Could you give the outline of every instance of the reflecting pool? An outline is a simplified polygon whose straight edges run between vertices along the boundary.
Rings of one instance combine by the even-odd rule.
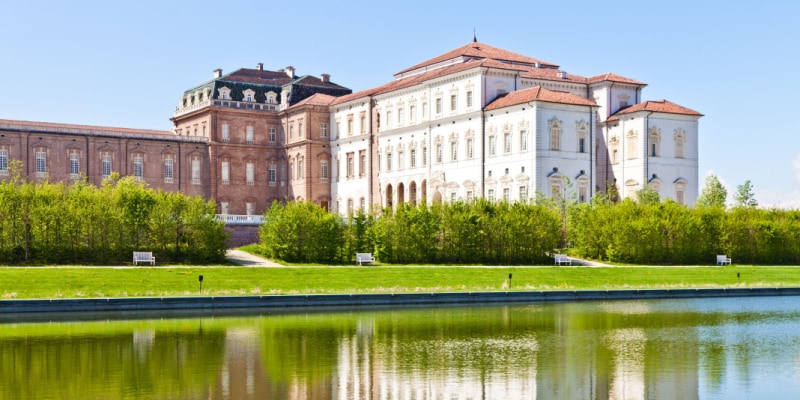
[[[80,321],[48,320],[33,322],[6,315],[0,324],[0,399],[471,399],[705,399],[798,398],[800,394],[800,298],[793,297],[595,302],[474,307],[454,307],[232,315],[157,316],[93,314]]]

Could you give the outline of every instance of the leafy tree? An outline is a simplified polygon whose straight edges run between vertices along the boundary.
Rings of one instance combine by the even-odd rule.
[[[744,184],[737,186],[737,191],[734,195],[735,203],[737,207],[757,207],[758,203],[754,196],[753,187],[750,180],[746,180]]]
[[[648,205],[659,204],[660,200],[659,194],[648,185],[643,188],[637,191],[637,201],[641,204]]]
[[[726,206],[727,198],[727,190],[721,183],[716,175],[712,174],[706,177],[705,184],[697,201],[695,206],[704,208],[713,207],[718,207],[723,208]]]

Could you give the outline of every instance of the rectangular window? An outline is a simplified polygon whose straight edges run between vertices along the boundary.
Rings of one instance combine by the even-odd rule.
[[[276,129],[274,128],[270,128],[269,131],[269,140],[270,144],[275,144],[276,142]]]
[[[360,177],[364,177],[367,173],[366,168],[366,152],[362,149],[359,153],[359,175]]]
[[[527,151],[528,144],[527,131],[521,129],[520,134],[520,151]]]
[[[413,123],[415,122],[416,110],[416,106],[414,105],[410,105],[409,108],[409,120],[412,124]]]
[[[519,189],[519,197],[521,202],[527,202],[528,198],[528,193],[527,186],[520,186]]]
[[[585,153],[585,138],[580,138],[579,141],[579,152],[581,153]]]
[[[437,143],[439,144],[436,144],[436,162],[438,163],[442,163],[443,159],[443,147],[441,143]]]
[[[503,191],[503,201],[508,202],[510,201],[510,188],[504,188]]]
[[[361,197],[360,200],[360,208],[361,212],[366,212],[366,202],[364,197]]]
[[[466,193],[466,201],[470,201],[473,200],[474,195],[472,190],[467,190]]]
[[[399,150],[398,153],[398,170],[400,170],[404,169],[404,152],[401,150]]]
[[[474,155],[474,141],[472,138],[468,138],[470,139],[467,139],[467,159],[473,159]]]
[[[451,142],[451,161],[457,161],[458,159],[458,146],[457,142]]]
[[[348,179],[350,179],[354,177],[354,153],[350,152],[352,153],[347,153],[347,158],[346,175]]]
[[[490,136],[489,139],[489,153],[492,157],[493,156],[496,154],[496,136]]]
[[[504,146],[505,152],[506,154],[511,153],[511,133],[505,133],[504,136]]]
[[[328,161],[326,160],[321,160],[320,163],[320,175],[322,182],[328,182],[329,176],[329,170]]]
[[[109,155],[102,155],[101,158],[101,174],[103,179],[110,177],[112,170],[112,163],[111,156]]]
[[[347,132],[348,136],[351,136],[353,134],[354,130],[354,125],[353,116],[351,115],[348,116],[347,125]]]
[[[410,152],[410,167],[412,168],[416,168],[416,149],[411,149]]]
[[[221,202],[221,213],[224,215],[226,215],[230,213],[230,203],[228,202]]]
[[[201,185],[201,161],[198,157],[191,160],[191,185]]]
[[[37,150],[35,154],[36,162],[36,176],[41,178],[45,176],[47,171],[46,164],[46,152],[41,150]]]
[[[164,182],[167,183],[173,183],[174,176],[173,163],[173,159],[171,158],[166,158],[164,161]]]
[[[224,142],[229,142],[230,138],[230,131],[229,126],[227,123],[223,123],[222,126],[222,133],[221,141]]]
[[[450,201],[452,202],[456,202],[457,200],[457,193],[453,192],[451,192]]]
[[[388,153],[386,157],[387,160],[386,165],[386,169],[387,171],[391,171],[392,169],[392,153]]]
[[[9,166],[9,159],[8,150],[6,149],[0,149],[0,176],[8,176],[9,174],[8,168]]]
[[[466,96],[466,107],[468,108],[472,108],[473,104],[473,92],[471,91],[467,91]]]
[[[320,137],[323,138],[327,138],[328,136],[328,125],[327,123],[324,123],[320,124]]]
[[[79,154],[70,154],[69,162],[70,170],[70,177],[73,179],[78,179],[80,175],[80,159]]]
[[[436,98],[435,109],[435,113],[438,115],[442,113],[442,99],[440,98]]]
[[[297,166],[297,179],[301,180],[304,179],[304,162],[303,160],[299,160]]]
[[[223,161],[221,165],[221,171],[222,185],[226,185],[230,184],[230,165],[228,161]]]
[[[581,203],[585,203],[587,200],[587,188],[585,187],[579,187],[579,196],[578,201]]]
[[[422,150],[422,164],[423,166],[427,165],[427,160],[428,156],[427,151],[427,147],[423,147]]]
[[[290,125],[289,128],[289,139],[293,139],[294,137],[294,125]]]
[[[389,109],[386,113],[386,124],[387,128],[391,128],[392,126],[392,111],[390,110]]]
[[[451,94],[450,97],[450,110],[451,112],[455,112],[457,109],[457,95],[453,94]]]
[[[246,182],[247,186],[254,186],[254,182],[255,164],[253,163],[246,163]]]
[[[246,205],[246,215],[254,215],[255,211],[255,203],[251,202],[247,202]]]
[[[254,142],[254,127],[252,126],[247,126],[246,129],[246,143],[249,144],[253,144]]]
[[[299,138],[303,138],[304,136],[304,129],[303,124],[301,121],[298,125],[298,136]]]
[[[276,186],[277,178],[277,171],[276,166],[273,164],[269,166],[268,173],[268,182],[269,186],[273,187]]]
[[[360,129],[361,133],[365,133],[367,130],[367,122],[366,117],[362,112],[362,115],[360,117]]]
[[[134,179],[138,181],[144,180],[143,179],[143,156],[141,155],[134,155]]]
[[[494,201],[495,199],[495,194],[494,189],[489,189],[488,192],[488,196],[487,196],[489,201]]]
[[[404,120],[404,110],[402,107],[398,109],[398,126],[403,126],[405,121]]]
[[[428,104],[427,102],[423,102],[422,105],[422,118],[423,120],[427,118],[428,115],[427,110]]]

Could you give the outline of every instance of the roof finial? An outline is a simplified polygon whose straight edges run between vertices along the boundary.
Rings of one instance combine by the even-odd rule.
[[[477,41],[476,35],[475,28],[473,28],[473,42],[476,43]]]

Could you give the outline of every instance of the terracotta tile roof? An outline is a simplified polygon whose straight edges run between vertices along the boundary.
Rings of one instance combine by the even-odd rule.
[[[396,73],[395,75],[399,75],[411,71],[460,57],[465,57],[483,59],[492,59],[508,63],[538,64],[549,67],[557,68],[557,65],[509,51],[501,49],[482,43],[473,41],[465,45]]]
[[[301,106],[306,105],[324,106],[328,106],[332,104],[337,97],[325,94],[320,93],[316,93],[305,99],[289,107],[290,109]]]
[[[588,78],[587,84],[596,83],[604,81],[618,82],[623,83],[646,86],[648,84],[641,82],[628,78],[612,73],[607,73],[605,74],[596,76]]]
[[[696,111],[665,100],[661,100],[657,101],[645,101],[620,110],[607,119],[610,121],[619,119],[620,115],[628,114],[643,111],[663,113],[702,116],[702,114]]]
[[[591,106],[596,106],[596,103],[592,101],[568,92],[556,91],[537,86],[537,87],[530,88],[516,91],[505,94],[498,97],[486,106],[485,110],[489,111],[509,106],[521,104],[533,101],[541,101],[564,104]]]
[[[584,84],[588,84],[588,79],[584,77],[567,73],[558,69],[552,68],[543,68],[527,67],[525,72],[521,78],[569,82]]]
[[[59,123],[40,122],[17,120],[10,120],[0,119],[0,129],[29,130],[47,132],[68,133],[72,132],[77,133],[100,132],[108,134],[118,134],[122,135],[137,134],[164,135],[175,136],[173,132],[168,131],[141,129],[96,126]]]

